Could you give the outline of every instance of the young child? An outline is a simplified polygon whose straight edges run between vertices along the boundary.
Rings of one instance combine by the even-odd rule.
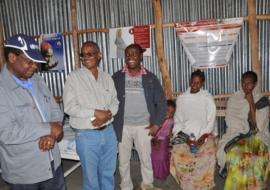
[[[174,101],[172,100],[167,100],[167,111],[165,121],[164,121],[162,126],[155,136],[152,140],[151,142],[152,146],[152,150],[151,154],[152,164],[154,176],[162,180],[166,179],[166,178],[169,174],[169,144],[173,123],[174,123],[173,118],[176,109],[176,105]]]

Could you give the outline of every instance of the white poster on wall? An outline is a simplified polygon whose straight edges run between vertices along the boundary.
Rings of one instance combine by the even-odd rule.
[[[243,18],[230,18],[228,19],[217,19],[203,20],[194,22],[190,22],[176,23],[175,26],[176,33],[180,40],[181,44],[182,44],[190,62],[193,67],[198,68],[202,68],[223,67],[227,65],[229,61],[232,54],[233,49],[236,42],[243,22]]]
[[[146,50],[143,55],[146,56],[151,56],[151,37],[150,26],[148,25],[145,25],[141,26],[133,26],[129,27],[115,28],[109,29],[109,33],[110,51],[110,57],[113,58],[123,58],[124,56],[124,51],[127,46],[133,43],[139,44],[142,48],[146,49]]]

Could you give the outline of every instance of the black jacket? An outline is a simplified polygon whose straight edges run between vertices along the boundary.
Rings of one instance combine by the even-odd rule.
[[[160,126],[161,126],[166,114],[166,99],[162,88],[159,81],[156,76],[152,73],[150,71],[146,70],[146,74],[142,75],[142,83],[144,90],[145,97],[149,114],[150,114],[150,124],[154,124]],[[120,102],[118,111],[114,118],[113,124],[114,126],[118,141],[121,143],[124,120],[125,97],[125,74],[126,73],[121,70],[117,72],[112,76],[116,89],[117,93],[117,97],[119,101]]]

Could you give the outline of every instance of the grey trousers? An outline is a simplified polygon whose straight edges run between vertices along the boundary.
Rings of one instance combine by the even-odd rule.
[[[64,190],[66,189],[65,184],[63,172],[62,166],[59,166],[54,172],[54,167],[53,162],[51,163],[52,167],[53,175],[54,177],[48,180],[33,184],[9,184],[10,188],[10,190]]]

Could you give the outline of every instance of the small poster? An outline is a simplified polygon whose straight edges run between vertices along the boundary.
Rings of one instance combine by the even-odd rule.
[[[43,56],[46,61],[46,64],[41,64],[41,71],[57,71],[59,72],[64,71],[64,64],[65,60],[63,42],[63,38],[62,34],[58,33],[55,33],[51,34],[42,34],[40,37],[40,49]]]
[[[142,26],[137,26],[118,28],[114,28],[109,30],[110,48],[110,57],[113,58],[124,58],[125,53],[124,55],[125,48],[129,45],[133,43],[139,44],[142,48],[146,49],[146,50],[143,55],[146,56],[151,56],[151,40],[150,42],[151,37],[150,26],[148,25],[144,25]]]
[[[192,66],[196,68],[202,68],[223,67],[227,65],[231,57],[234,46],[236,42],[243,22],[243,18],[231,18],[227,19],[215,19],[203,20],[194,22],[190,22],[176,23],[175,28],[176,32]]]

